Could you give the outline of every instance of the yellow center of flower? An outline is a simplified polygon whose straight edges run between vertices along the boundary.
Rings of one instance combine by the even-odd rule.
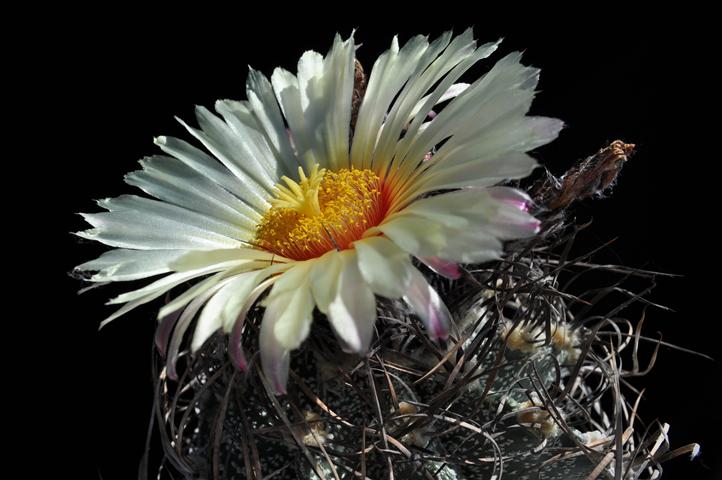
[[[276,198],[271,200],[272,206],[256,227],[255,244],[264,249],[291,259],[302,260],[318,257],[333,249],[340,250],[350,248],[352,242],[358,240],[368,228],[378,225],[386,211],[382,183],[377,175],[369,169],[342,169],[332,172],[315,165],[308,176],[299,166],[299,182],[282,176],[284,184],[276,184]]]

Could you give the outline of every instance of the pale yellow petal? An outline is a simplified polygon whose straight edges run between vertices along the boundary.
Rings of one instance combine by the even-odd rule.
[[[360,240],[354,243],[358,258],[358,266],[362,276],[373,292],[388,298],[399,298],[404,294],[411,279],[411,272],[412,266],[409,254],[400,248],[392,241],[384,237],[378,236]]]

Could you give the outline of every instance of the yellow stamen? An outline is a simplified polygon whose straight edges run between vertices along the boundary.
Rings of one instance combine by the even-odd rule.
[[[271,201],[272,207],[257,225],[255,241],[258,246],[288,258],[300,260],[317,257],[330,250],[349,248],[352,242],[359,239],[367,229],[377,225],[382,220],[386,210],[380,179],[373,171],[366,169],[341,169],[335,172],[330,172],[315,165],[308,176],[299,166],[299,182],[282,176],[285,185],[276,185],[276,198]]]
[[[298,167],[298,171],[300,180],[300,184],[286,176],[280,178],[288,185],[286,187],[280,184],[276,185],[277,194],[277,198],[270,201],[274,207],[291,209],[308,216],[316,216],[321,214],[321,211],[318,198],[318,190],[326,171],[325,169],[320,169],[317,163],[312,169],[309,179],[305,174],[301,166]]]

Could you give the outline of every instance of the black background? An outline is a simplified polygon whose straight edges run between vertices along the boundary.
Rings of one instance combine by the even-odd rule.
[[[610,253],[624,264],[682,274],[684,278],[662,281],[652,298],[674,308],[678,314],[649,311],[647,333],[663,332],[665,340],[720,358],[718,313],[709,308],[715,282],[697,274],[697,267],[710,265],[718,242],[712,229],[711,204],[705,198],[712,184],[703,174],[711,158],[692,155],[689,146],[698,140],[685,134],[696,119],[684,113],[690,101],[690,76],[706,76],[693,55],[699,55],[689,37],[645,16],[631,18],[618,12],[569,11],[555,20],[528,19],[520,23],[514,11],[499,17],[478,9],[424,13],[384,20],[382,10],[364,19],[354,12],[363,6],[352,5],[338,18],[319,16],[311,23],[287,11],[241,14],[219,10],[209,17],[189,17],[183,22],[121,11],[68,12],[44,30],[39,50],[25,60],[32,77],[32,125],[50,131],[52,140],[31,139],[44,171],[39,189],[48,221],[41,228],[53,233],[50,303],[42,336],[55,348],[40,357],[44,367],[35,382],[48,425],[60,422],[48,448],[59,458],[49,466],[56,472],[79,478],[135,478],[151,407],[150,353],[154,322],[153,307],[140,309],[97,333],[97,324],[112,310],[102,302],[120,291],[111,287],[76,296],[80,282],[66,275],[73,267],[105,250],[68,234],[86,227],[75,212],[96,210],[92,200],[132,191],[122,183],[122,175],[137,167],[136,160],[157,150],[151,139],[158,134],[185,136],[173,115],[192,120],[193,104],[211,106],[216,98],[243,98],[247,64],[268,74],[279,65],[291,70],[304,49],[326,52],[336,30],[346,35],[355,27],[360,59],[368,69],[397,32],[403,41],[416,32],[437,35],[447,29],[473,26],[481,42],[506,37],[492,61],[513,50],[523,49],[525,62],[542,68],[540,90],[532,112],[563,119],[568,126],[557,141],[541,150],[536,157],[556,173],[616,138],[638,144],[638,154],[627,164],[611,199],[585,203],[578,211],[580,218],[595,221],[584,241],[590,247],[619,236]],[[643,418],[671,423],[670,440],[676,447],[695,441],[702,444],[702,458],[690,463],[685,457],[667,464],[665,478],[720,479],[721,417],[717,391],[720,386],[719,363],[664,349],[653,373],[635,383],[648,389],[640,407]],[[34,440],[29,453],[40,461],[48,452]]]

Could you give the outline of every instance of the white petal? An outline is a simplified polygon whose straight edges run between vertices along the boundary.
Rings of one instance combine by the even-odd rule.
[[[236,248],[232,249],[221,249],[205,251],[188,251],[185,255],[181,256],[170,265],[176,271],[183,271],[192,270],[219,263],[232,262],[238,260],[253,260],[263,264],[284,263],[289,261],[283,257],[277,256],[269,252],[257,249],[249,248]]]
[[[210,336],[221,328],[227,333],[231,330],[252,291],[267,277],[289,267],[286,265],[274,265],[276,266],[250,272],[246,272],[223,280],[217,291],[207,303],[197,321],[191,346],[192,351],[197,351]]]
[[[460,95],[455,98],[431,121],[429,127],[414,140],[414,145],[409,154],[412,158],[420,158],[434,146],[443,140],[452,137],[449,141],[453,142],[473,138],[490,125],[494,125],[507,114],[524,116],[534,98],[534,90],[539,70],[519,64],[521,55],[517,52],[506,56],[501,60],[485,75],[475,82]]]
[[[459,132],[448,142],[443,145],[432,158],[433,169],[443,169],[474,161],[490,161],[513,152],[527,152],[552,141],[558,136],[564,125],[560,120],[546,117],[525,117],[526,106],[520,106],[517,111],[509,113],[503,118],[499,119],[482,129],[478,128],[470,129],[466,132]]]
[[[513,53],[498,62],[487,75],[481,78],[444,108],[415,139],[415,145],[409,152],[409,158],[419,158],[444,139],[448,139],[425,166],[428,175],[434,176],[434,181],[426,184],[422,191],[414,190],[415,195],[435,190],[468,186],[487,186],[508,178],[519,178],[528,174],[535,165],[533,160],[520,154],[545,144],[556,138],[563,124],[555,119],[525,117],[533,98],[539,71],[519,64],[520,53]]]
[[[260,297],[275,280],[275,278],[270,278],[255,287],[246,299],[241,310],[232,326],[228,342],[229,357],[236,367],[243,371],[247,369],[247,362],[243,351],[242,340],[243,329],[246,315],[250,309]]]
[[[196,298],[184,309],[176,323],[175,327],[170,339],[167,358],[167,370],[169,378],[177,380],[176,365],[182,339],[184,335],[198,311],[215,292],[222,285],[217,285],[216,287]]]
[[[240,199],[251,208],[258,212],[264,213],[267,208],[266,201],[259,197],[259,192],[255,191],[252,185],[243,184],[236,176],[218,161],[201,150],[182,140],[172,137],[161,136],[155,138],[154,142],[164,151],[211,180]]]
[[[297,77],[282,69],[275,69],[271,79],[275,92],[289,126],[298,156],[309,170],[316,162],[323,167],[340,168],[348,166],[348,143],[350,123],[352,91],[354,78],[354,46],[353,37],[344,41],[337,35],[331,50],[324,58],[316,52],[308,51],[299,60]]]
[[[442,103],[456,97],[464,91],[470,86],[468,83],[457,83],[452,85],[437,99],[435,105]],[[408,119],[409,122],[421,111],[425,104],[431,97],[431,95],[427,95],[419,101],[411,112]],[[427,116],[430,114],[427,111]]]
[[[344,251],[340,256],[342,260],[341,272],[338,281],[337,295],[329,305],[328,310],[329,320],[336,333],[348,349],[354,352],[361,353],[366,351],[373,334],[373,329],[376,319],[376,306],[374,294],[365,283],[359,270],[356,256],[353,251]]]
[[[526,194],[507,187],[495,187],[493,188],[470,188],[425,198],[417,201],[403,211],[403,214],[414,214],[435,220],[451,228],[466,229],[473,231],[480,231],[503,240],[522,238],[535,234],[540,222],[518,205],[520,201],[526,202],[530,200]]]
[[[298,262],[289,270],[280,275],[276,281],[269,295],[264,302],[265,310],[262,322],[259,341],[262,364],[264,372],[271,382],[276,393],[285,393],[285,386],[287,381],[290,351],[298,347],[309,333],[314,305],[309,283],[309,274],[313,261]]]
[[[208,150],[244,183],[251,185],[256,188],[259,194],[263,194],[262,188],[270,193],[277,179],[275,166],[276,162],[268,145],[262,135],[240,122],[235,123],[234,128],[202,106],[198,106],[195,111],[197,120],[201,130],[192,129],[181,122]]]
[[[388,298],[399,298],[404,294],[411,279],[411,272],[413,268],[408,253],[398,247],[391,241],[384,237],[376,236],[353,242],[358,258],[359,269],[365,281],[371,288],[373,292]]]
[[[153,301],[173,288],[185,282],[217,271],[226,269],[229,265],[216,265],[214,266],[187,272],[175,273],[164,277],[142,288],[121,294],[107,302],[109,304],[115,304],[126,303],[122,307],[101,322],[100,329],[117,318],[129,312],[139,306]],[[187,300],[193,300],[203,293],[202,289],[191,289],[195,295]],[[209,278],[208,283],[212,283]]]
[[[469,187],[484,187],[493,185],[505,180],[526,177],[539,165],[529,154],[518,152],[512,152],[492,160],[478,161],[471,161],[451,167],[438,169],[428,174],[421,185],[421,189],[413,192],[417,195],[442,189],[451,189]]]
[[[487,188],[487,191],[494,199],[512,206],[522,211],[527,212],[533,201],[527,193],[515,188],[500,186],[496,186]]]
[[[101,242],[111,246],[127,248],[167,250],[172,249],[205,250],[242,247],[242,242],[237,238],[244,236],[243,231],[227,223],[166,203],[129,195],[98,202],[102,207],[110,209],[108,213],[82,214],[85,220],[96,228],[76,233],[80,237]]]
[[[85,272],[94,271],[98,272],[87,280],[95,282],[118,281],[130,281],[166,273],[172,271],[170,264],[189,251],[183,250],[143,250],[113,249],[103,254],[96,259],[82,264],[75,268],[75,272]]]
[[[374,229],[369,229],[366,236],[381,231],[403,249],[419,257],[438,257],[445,260],[465,263],[486,261],[498,258],[502,251],[500,240],[523,238],[533,235],[538,231],[539,221],[519,207],[519,200],[528,200],[528,196],[503,189],[469,188],[417,200],[405,209],[386,218],[383,223]]]
[[[488,201],[488,195],[483,191],[472,191],[468,190],[441,194],[421,199],[414,202],[399,214],[403,215],[412,214],[433,220],[448,227],[457,229],[474,228],[480,224],[483,210],[493,209],[495,204]]]
[[[386,136],[393,145],[393,154],[388,145],[380,154],[381,158],[392,158],[398,176],[404,178],[414,170],[419,162],[430,148],[419,154],[421,148],[416,140],[421,140],[423,145],[424,136],[417,133],[433,107],[459,77],[478,61],[489,56],[497,48],[498,42],[483,45],[477,49],[470,29],[455,38],[443,52],[426,70],[411,79],[400,95],[398,116],[394,118],[392,110],[385,125],[382,137],[379,141],[380,148],[384,148],[383,143]],[[406,118],[415,108],[422,96],[433,86],[434,89],[414,116],[402,139],[398,140],[405,126]]]
[[[247,233],[247,237],[252,238],[256,225],[260,219],[257,212],[216,183],[174,158],[161,156],[155,156],[146,158],[140,162],[144,170],[129,173],[125,178],[126,183],[140,188],[147,193],[161,200],[232,224],[243,228]]]
[[[377,227],[368,230],[364,235],[372,235],[379,231],[383,233],[404,250],[417,256],[437,256],[443,250],[447,243],[446,237],[440,224],[419,216],[408,214],[394,216]]]
[[[228,276],[228,272],[222,271],[205,278],[198,282],[164,305],[158,312],[157,317],[159,321],[163,322],[168,317],[173,315],[180,310],[197,297],[204,294]]]
[[[224,290],[228,289],[226,300],[221,312],[222,322],[225,333],[229,333],[242,310],[253,290],[262,282],[269,277],[280,273],[290,267],[290,265],[279,264],[254,272],[249,272],[242,277],[238,276],[236,281],[230,283]]]
[[[276,179],[271,179],[270,175],[266,174],[260,181],[246,173],[238,164],[242,161],[237,158],[237,155],[228,151],[234,151],[234,146],[222,144],[220,146],[217,141],[207,135],[204,131],[194,128],[177,118],[177,121],[180,123],[195,137],[229,170],[233,177],[233,181],[246,190],[243,198],[246,203],[259,212],[263,212],[270,208],[269,200],[272,198],[272,190]],[[219,119],[208,111],[207,115],[214,118],[219,122],[225,124]],[[247,159],[246,163],[254,163],[253,159]],[[199,110],[206,112],[208,110]]]
[[[110,300],[108,304],[115,304],[124,303],[138,299],[150,294],[158,292],[163,293],[180,284],[198,277],[221,271],[228,270],[239,267],[248,262],[247,260],[236,260],[227,262],[219,263],[189,271],[173,273],[139,289],[124,293]]]
[[[266,305],[272,307],[271,311],[276,313],[279,317],[274,319],[274,333],[276,338],[285,349],[290,350],[298,348],[309,333],[312,320],[312,315],[314,304],[310,286],[310,269],[313,261],[298,262],[290,269],[282,274],[275,283],[266,301]]]
[[[273,148],[277,156],[285,167],[285,175],[291,175],[297,171],[298,161],[291,145],[286,127],[270,81],[261,73],[249,67],[249,72],[246,84],[246,91],[249,102],[259,123],[263,128],[269,143]]]
[[[360,168],[370,168],[381,127],[392,102],[413,72],[418,66],[418,62],[422,55],[428,48],[428,39],[420,35],[412,38],[399,50],[398,38],[394,37],[390,49],[380,56],[374,64],[368,79],[367,86],[362,103],[359,110],[351,151],[351,163]]]
[[[155,291],[129,302],[124,305],[102,321],[98,327],[101,329],[114,320],[123,315],[129,312],[137,307],[147,303],[161,296],[166,291]]]
[[[252,107],[248,101],[226,100],[216,100],[215,107],[216,112],[221,115],[232,132],[235,136],[234,141],[240,141],[244,146],[245,155],[241,157],[249,156],[259,163],[259,174],[263,177],[268,176],[271,181],[278,178],[285,173],[283,164],[279,164],[276,154],[266,135],[254,114]]]
[[[408,294],[404,296],[404,299],[424,323],[426,327],[428,335],[433,339],[447,339],[451,317],[450,313],[436,291],[428,283],[422,274],[415,269],[414,270]]]
[[[281,301],[275,301],[267,304],[261,326],[259,338],[259,347],[262,366],[264,373],[271,383],[272,387],[276,394],[285,394],[290,360],[290,350],[284,347],[276,337],[275,332],[277,323],[286,308]]]
[[[311,289],[317,307],[323,314],[328,314],[328,306],[336,296],[342,265],[341,253],[334,250],[326,253],[314,261],[311,270]]]
[[[218,284],[215,288],[215,292],[206,303],[198,318],[195,326],[191,343],[191,351],[196,352],[212,334],[221,328],[223,320],[221,312],[228,298],[227,293],[223,294],[224,289],[231,283],[239,277],[243,277],[243,273],[241,275],[225,279]]]
[[[408,214],[400,214],[380,225],[375,229],[384,233],[400,247],[410,253],[418,257],[438,257],[450,261],[465,263],[478,263],[500,258],[502,251],[502,243],[491,234],[479,229],[457,229],[444,226],[437,221],[416,215]]]
[[[488,186],[510,178],[520,178],[529,174],[536,166],[536,161],[524,153],[556,139],[564,124],[559,120],[540,117],[523,117],[525,110],[520,110],[515,117],[497,122],[484,132],[474,132],[472,138],[464,140],[458,135],[445,144],[432,158],[423,174],[422,188],[417,188],[413,193],[417,196],[434,190],[472,186]]]

